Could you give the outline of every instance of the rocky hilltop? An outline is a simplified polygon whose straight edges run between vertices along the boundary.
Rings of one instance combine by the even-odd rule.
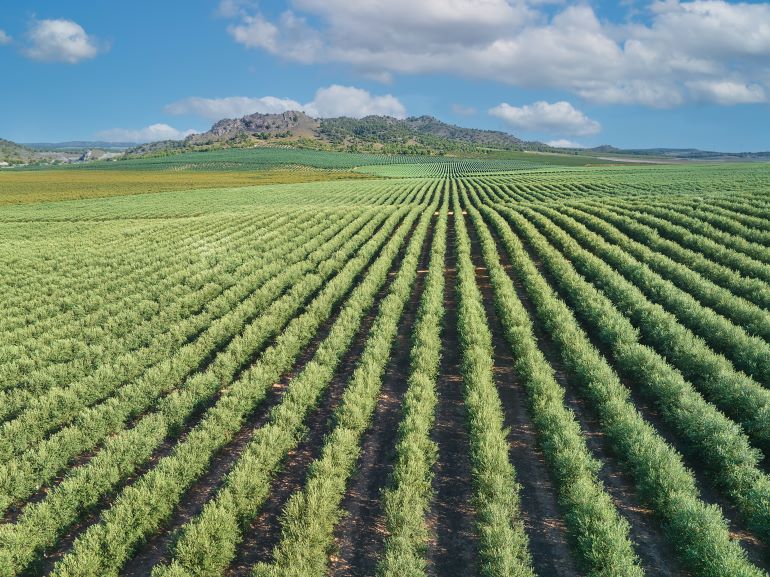
[[[525,142],[506,132],[466,128],[445,123],[431,116],[423,116],[400,119],[387,116],[369,116],[358,119],[346,117],[315,119],[300,111],[289,111],[278,114],[252,114],[236,119],[224,119],[215,123],[209,131],[189,136],[183,141],[168,141],[143,145],[129,151],[131,155],[160,154],[183,150],[270,145],[298,145],[311,148],[401,153],[440,153],[489,147],[512,150],[543,148],[542,144]]]
[[[192,144],[200,144],[236,140],[251,137],[256,137],[264,139],[277,138],[314,138],[320,128],[320,122],[302,112],[294,111],[288,111],[280,114],[264,114],[256,113],[237,119],[223,119],[215,123],[209,131],[187,137],[186,142]]]

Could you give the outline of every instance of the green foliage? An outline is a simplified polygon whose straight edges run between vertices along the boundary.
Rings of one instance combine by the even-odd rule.
[[[353,292],[312,359],[291,383],[280,404],[272,410],[269,422],[259,430],[226,479],[224,487],[214,500],[210,501],[198,517],[188,524],[175,548],[176,555],[170,566],[155,568],[153,575],[220,575],[232,560],[236,546],[241,539],[240,529],[248,524],[268,495],[271,477],[286,454],[295,447],[301,438],[304,417],[312,410],[331,380],[344,353],[350,345],[364,315],[374,302],[375,294],[385,282],[387,273],[400,245],[392,242],[372,266],[363,281]],[[416,215],[410,215],[398,236],[403,241],[409,224]]]
[[[564,405],[564,391],[554,378],[554,372],[536,342],[531,321],[517,294],[510,278],[500,263],[495,242],[477,209],[468,203],[466,191],[462,191],[465,203],[478,235],[494,291],[496,307],[515,360],[515,367],[527,390],[530,411],[539,434],[539,440],[558,485],[559,500],[565,511],[565,517],[571,537],[587,575],[599,577],[639,576],[643,575],[629,538],[629,525],[620,516],[596,475],[601,465],[591,455],[574,416]]]
[[[169,552],[154,576],[227,575],[288,454],[297,447],[365,316],[377,313],[318,457],[282,513],[282,535],[269,563],[253,568],[258,575],[325,575],[351,477],[355,470],[407,301],[420,274],[426,275],[411,343],[409,374],[390,477],[378,505],[386,530],[376,545],[378,576],[430,575],[435,415],[439,358],[448,352],[441,338],[445,293],[457,296],[463,385],[472,472],[468,479],[481,573],[488,575],[530,575],[540,568],[529,558],[528,527],[522,522],[515,471],[495,380],[491,333],[473,263],[481,259],[488,270],[494,302],[558,502],[578,571],[594,577],[639,576],[636,535],[596,475],[603,463],[592,452],[536,335],[544,333],[567,370],[567,384],[600,418],[595,426],[617,457],[616,465],[634,481],[634,498],[650,509],[688,575],[765,577],[730,536],[744,530],[770,544],[770,478],[761,462],[770,450],[770,252],[770,172],[762,165],[712,165],[580,167],[548,165],[548,155],[503,151],[463,153],[462,158],[266,148],[224,150],[113,162],[108,170],[0,172],[0,194],[6,176],[38,176],[42,201],[97,184],[119,189],[117,176],[203,175],[212,188],[9,206],[0,208],[0,463],[0,576],[36,574],[53,558],[57,577],[118,575],[144,541],[172,529]],[[360,179],[242,187],[243,177],[270,174],[358,174]],[[217,485],[191,519],[168,523],[210,471]],[[665,440],[634,404],[628,386],[648,398],[667,433]],[[249,435],[227,471],[212,471],[212,460],[242,435]],[[701,478],[707,478],[714,502],[735,508],[730,521],[700,497]],[[458,286],[444,287],[447,251],[457,253]],[[300,371],[298,360],[317,337],[318,347]],[[416,268],[431,238],[428,271]],[[263,402],[273,394],[276,402],[268,413]]]
[[[272,564],[257,564],[252,572],[255,577],[314,576],[321,577],[326,574],[328,554],[333,544],[333,530],[342,513],[340,505],[344,496],[347,480],[354,471],[360,451],[361,437],[368,428],[376,407],[382,378],[398,328],[399,322],[417,274],[417,265],[432,214],[437,205],[434,201],[422,214],[388,294],[383,300],[359,360],[333,418],[334,426],[325,439],[321,454],[311,465],[303,490],[293,495],[285,507],[281,522],[281,540],[274,550]]]
[[[355,236],[344,250],[334,251],[334,244],[323,245],[318,273],[308,274],[297,268],[286,270],[298,282],[292,290],[276,300],[276,294],[265,293],[266,303],[273,302],[204,372],[192,375],[182,387],[165,398],[157,411],[146,416],[132,429],[126,429],[122,437],[134,437],[138,432],[146,435],[157,446],[166,434],[176,432],[201,404],[215,395],[221,387],[228,387],[228,391],[172,455],[163,460],[164,467],[154,469],[144,477],[143,485],[130,487],[127,497],[118,500],[126,508],[137,506],[137,499],[166,499],[149,503],[144,527],[132,526],[134,533],[114,540],[108,532],[120,529],[120,505],[115,513],[117,522],[91,528],[91,545],[83,544],[84,553],[74,553],[73,567],[77,567],[82,556],[90,556],[89,547],[115,547],[122,557],[109,561],[119,565],[131,549],[130,539],[138,539],[169,513],[184,487],[203,472],[212,452],[236,432],[243,419],[258,403],[283,366],[290,362],[312,335],[312,327],[321,323],[357,271],[378,248],[397,221],[398,213],[389,218],[390,223],[369,240],[365,241],[378,224],[376,220]],[[45,544],[75,520],[80,512],[150,455],[147,449],[139,451],[118,436],[83,469],[78,469],[47,499],[25,513],[21,521],[6,533],[0,533],[0,542],[14,542],[15,546],[0,550],[18,560],[30,561],[35,548]],[[290,322],[275,344],[262,353],[261,360],[233,381],[240,367],[266,344],[268,338],[296,314],[306,298],[321,287],[327,277],[341,270],[303,313]],[[115,470],[116,463],[126,463],[127,470],[117,476],[101,473]],[[347,260],[363,241],[367,250],[351,260]],[[145,494],[141,487],[150,484],[156,489]],[[312,270],[314,261],[299,262]],[[40,523],[47,519],[46,531],[41,531]],[[58,523],[50,523],[53,512]]]
[[[519,486],[515,479],[515,470],[508,458],[508,443],[503,425],[503,409],[492,377],[493,361],[491,337],[480,293],[476,283],[469,239],[457,193],[453,186],[453,217],[456,239],[457,263],[458,328],[461,352],[461,369],[464,385],[464,396],[468,412],[471,461],[475,490],[476,521],[480,544],[481,574],[487,577],[522,576],[534,576],[527,540],[519,510]]]
[[[629,401],[629,394],[607,362],[592,345],[567,306],[556,295],[537,270],[519,240],[499,215],[486,209],[509,254],[516,275],[520,277],[529,296],[535,305],[540,320],[560,350],[564,362],[577,379],[599,413],[604,431],[612,443],[616,453],[627,465],[635,479],[637,490],[643,498],[664,521],[664,526],[685,565],[698,574],[716,577],[720,575],[763,575],[762,571],[748,563],[740,546],[730,538],[725,521],[718,508],[707,505],[699,498],[694,479],[674,449],[668,445],[642,417]],[[535,247],[542,244],[533,240],[533,226],[512,211],[505,211],[515,225]],[[541,256],[550,254],[544,250],[537,253]],[[644,381],[654,385],[660,381]],[[579,302],[588,303],[588,299],[584,298]]]
[[[441,209],[437,216],[431,248],[429,265],[414,331],[410,360],[411,369],[408,388],[403,403],[403,417],[399,427],[399,438],[396,445],[396,461],[392,472],[390,485],[383,495],[383,506],[388,534],[377,572],[383,577],[421,577],[426,575],[426,560],[424,555],[429,537],[425,519],[433,494],[431,484],[437,449],[431,438],[437,400],[436,382],[441,354],[441,327],[444,316],[444,274],[446,250],[448,195],[444,194]]]
[[[190,318],[177,328],[176,349],[155,344],[127,353],[89,379],[52,389],[29,404],[16,419],[5,422],[2,429],[3,447],[9,457],[13,452],[19,455],[13,466],[5,469],[2,478],[2,510],[13,500],[27,497],[41,481],[48,481],[79,453],[92,448],[107,435],[119,431],[129,419],[145,411],[166,394],[171,393],[199,367],[201,358],[210,357],[230,339],[235,339],[232,348],[242,347],[243,338],[235,338],[263,314],[271,312],[269,305],[294,282],[341,245],[334,243],[317,250],[336,233],[340,242],[347,239],[371,216],[365,216],[347,225],[348,219],[341,221],[342,229],[334,227],[323,233],[316,227],[297,237],[295,246],[286,243],[287,229],[275,249],[253,263],[257,266],[255,273],[248,274],[248,266],[238,283],[208,303],[203,314]],[[223,379],[232,356],[226,349],[209,366],[211,373]],[[141,376],[129,384],[120,369],[137,367]],[[377,218],[358,232],[359,237],[371,231],[378,224]],[[43,433],[64,424],[68,425],[43,441]],[[159,358],[149,370],[144,361],[158,354]],[[287,260],[264,266],[280,254]],[[269,325],[262,328],[264,340],[270,333]],[[195,342],[187,343],[191,335],[199,334]],[[166,398],[161,401],[161,406],[170,400]],[[243,347],[241,355],[249,352]],[[107,397],[105,402],[93,404]]]

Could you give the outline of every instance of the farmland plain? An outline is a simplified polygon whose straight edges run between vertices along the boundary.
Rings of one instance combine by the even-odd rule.
[[[766,576],[770,570],[770,208],[770,168],[767,164],[588,165],[528,155],[508,159],[405,157],[263,149],[184,154],[140,161],[101,163],[92,168],[0,171],[0,506],[0,575],[107,576],[605,576]]]

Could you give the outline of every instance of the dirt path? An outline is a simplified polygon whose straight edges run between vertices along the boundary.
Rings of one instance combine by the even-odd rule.
[[[428,548],[428,574],[435,577],[474,577],[478,570],[478,542],[475,530],[475,516],[472,504],[473,498],[469,445],[462,382],[460,374],[459,337],[457,329],[456,262],[454,215],[450,212],[448,219],[446,268],[444,300],[445,320],[442,338],[443,347],[438,383],[438,401],[435,426],[432,437],[438,448],[438,454],[433,485],[435,496],[426,520],[433,536]]]
[[[505,425],[509,430],[509,456],[516,470],[517,480],[521,486],[520,503],[536,573],[541,576],[574,577],[580,575],[571,550],[566,529],[558,503],[557,494],[545,459],[537,443],[536,429],[529,414],[527,395],[514,369],[514,361],[494,304],[494,293],[482,255],[477,234],[471,222],[466,221],[471,239],[472,257],[476,273],[476,280],[483,297],[484,305],[492,335],[494,354],[494,377],[501,399],[505,416]]]
[[[399,423],[402,415],[402,400],[406,392],[410,365],[411,337],[427,270],[432,233],[435,223],[434,218],[423,245],[418,266],[418,273],[400,322],[398,331],[382,382],[380,394],[371,425],[363,437],[361,454],[355,475],[349,485],[341,507],[346,513],[335,530],[336,555],[332,556],[329,573],[338,577],[363,577],[375,574],[377,561],[382,548],[385,534],[385,521],[382,509],[382,494],[392,470]]]

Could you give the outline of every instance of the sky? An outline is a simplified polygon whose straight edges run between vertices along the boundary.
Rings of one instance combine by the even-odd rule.
[[[51,142],[74,140],[144,141],[183,137],[191,132],[207,130],[217,119],[300,108],[315,117],[387,115],[402,117],[428,114],[457,125],[507,131],[521,138],[565,146],[613,145],[624,148],[687,147],[726,151],[770,151],[770,2],[730,2],[722,0],[593,0],[184,0],[119,2],[34,0],[6,3],[0,14],[0,137],[20,142]]]

